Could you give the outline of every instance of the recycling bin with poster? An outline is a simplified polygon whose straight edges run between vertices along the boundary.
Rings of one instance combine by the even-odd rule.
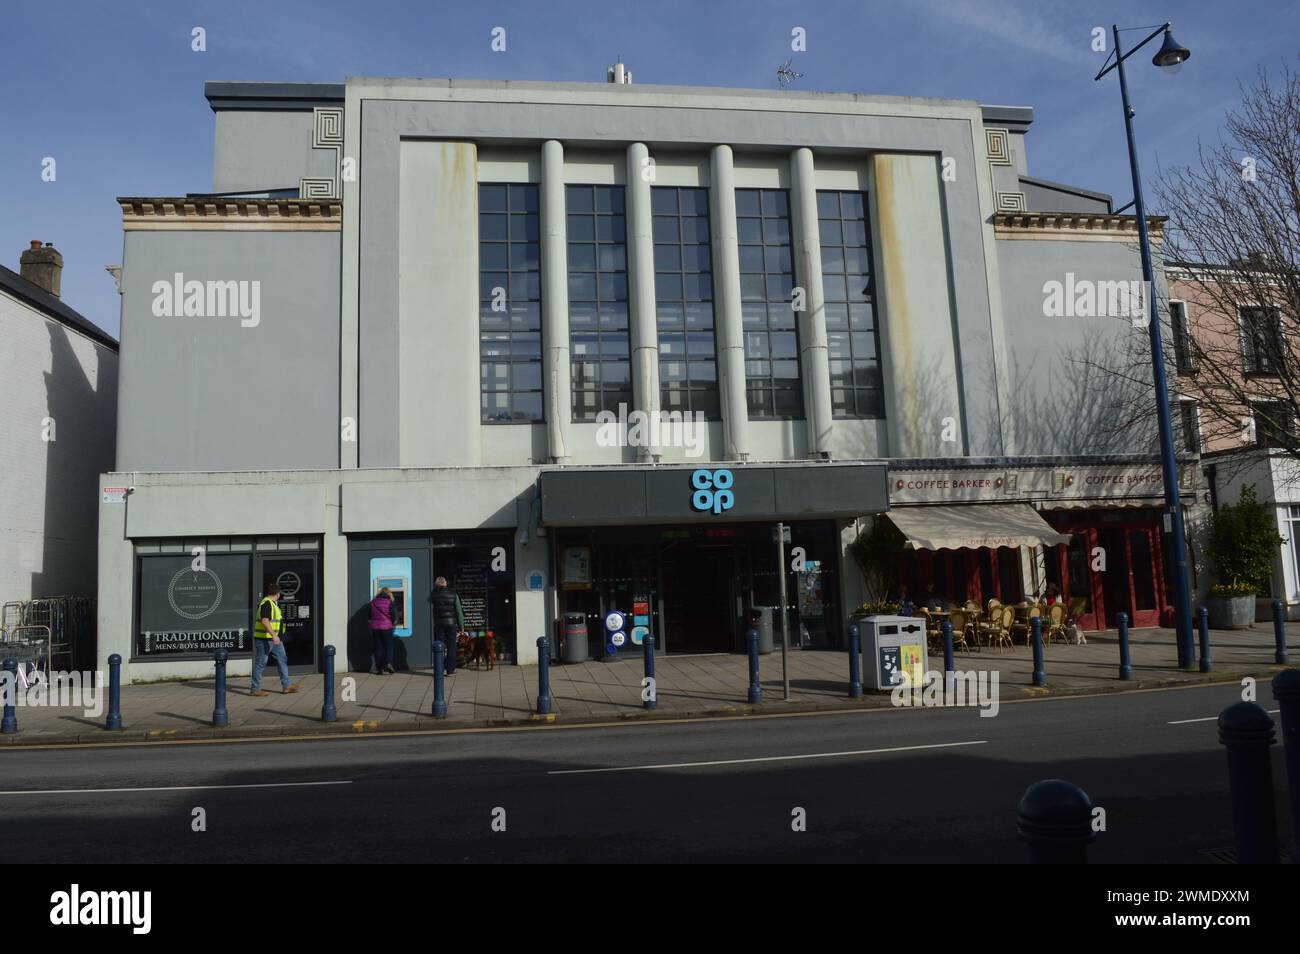
[[[923,620],[911,617],[887,615],[876,615],[857,620],[860,630],[864,685],[879,690],[888,690],[901,683],[904,672],[909,674],[912,685],[919,685],[924,677],[927,663],[925,626]]]

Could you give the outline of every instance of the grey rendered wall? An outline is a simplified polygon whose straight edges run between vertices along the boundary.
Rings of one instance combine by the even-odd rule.
[[[117,469],[162,471],[305,469],[337,466],[340,426],[338,386],[339,236],[336,232],[250,231],[127,231],[125,239],[122,309],[122,354]],[[260,281],[260,322],[245,328],[238,317],[155,317],[153,282],[171,282],[178,271],[186,281]]]
[[[114,351],[0,291],[0,380],[3,384],[0,419],[0,583],[0,601],[66,594],[92,596],[96,593],[95,535],[99,474],[113,469],[118,357]]]
[[[302,177],[333,177],[336,173],[334,152],[326,150],[314,150],[312,146],[313,116],[312,111],[253,111],[223,110],[216,113],[213,172],[213,192],[257,191],[289,189],[297,190]]]
[[[403,383],[385,369],[402,346],[401,222],[403,142],[418,139],[459,140],[485,146],[527,143],[540,156],[541,142],[554,137],[569,147],[622,147],[631,142],[646,142],[652,156],[706,156],[714,144],[764,148],[811,147],[816,157],[865,158],[874,151],[927,153],[956,159],[958,175],[942,189],[943,239],[947,251],[958,370],[965,386],[990,394],[998,393],[997,367],[1003,334],[991,300],[997,293],[997,266],[986,221],[993,208],[979,107],[975,103],[838,96],[776,96],[748,91],[634,87],[613,91],[599,84],[546,84],[351,79],[348,83],[344,155],[362,155],[358,182],[344,182],[344,204],[343,357],[344,415],[355,393],[362,409],[358,462],[361,467],[390,467],[402,464],[401,423],[372,413],[401,406]],[[968,404],[963,429],[968,454],[1003,453],[999,402]],[[477,356],[466,354],[450,359],[453,370],[459,357],[476,369]],[[352,465],[344,447],[344,466]]]
[[[1011,399],[1010,412],[1021,446],[1043,455],[1156,452],[1154,419],[1148,412],[1135,428],[1122,427],[1138,401],[1149,400],[1151,376],[1146,326],[1124,317],[1045,317],[1045,282],[1066,282],[1070,272],[1077,283],[1142,280],[1136,241],[1001,240],[997,242],[1008,351]]]

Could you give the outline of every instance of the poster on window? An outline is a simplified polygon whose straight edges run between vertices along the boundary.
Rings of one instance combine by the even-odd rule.
[[[585,546],[566,547],[563,554],[563,566],[562,587],[567,590],[576,589],[589,589],[591,585],[591,571],[590,548]]]
[[[251,554],[206,554],[200,559],[188,553],[139,556],[139,622],[136,635],[136,654],[141,657],[209,653],[220,647],[235,652],[251,650],[250,623],[253,611],[250,588]]]

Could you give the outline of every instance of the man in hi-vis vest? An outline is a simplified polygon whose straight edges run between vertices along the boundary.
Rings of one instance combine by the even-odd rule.
[[[280,591],[277,584],[272,583],[267,589],[267,595],[260,601],[254,631],[254,651],[250,695],[259,697],[269,695],[268,691],[261,688],[261,678],[270,655],[275,657],[284,693],[298,692],[300,686],[290,681],[287,659],[282,641],[283,624],[279,605]]]

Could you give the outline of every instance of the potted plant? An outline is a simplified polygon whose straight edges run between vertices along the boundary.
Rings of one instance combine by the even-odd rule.
[[[862,602],[851,614],[851,618],[856,620],[875,615],[898,615],[901,606],[897,601],[883,600]]]
[[[1218,629],[1248,628],[1256,620],[1256,595],[1268,593],[1279,546],[1284,542],[1278,531],[1272,510],[1257,501],[1254,488],[1244,488],[1238,504],[1221,506],[1211,520],[1209,551],[1216,566],[1219,583],[1211,589],[1208,604],[1210,625]]]

